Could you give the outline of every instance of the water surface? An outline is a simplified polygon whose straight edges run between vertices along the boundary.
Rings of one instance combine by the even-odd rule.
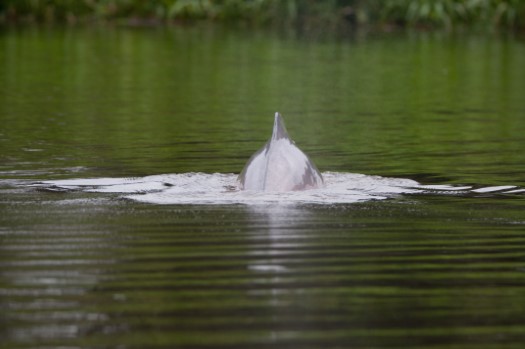
[[[336,37],[198,26],[155,29],[90,28],[86,29],[3,29],[0,33],[0,340],[7,348],[89,347],[206,348],[328,348],[365,347],[521,348],[525,338],[525,208],[523,191],[525,167],[525,45],[523,39],[498,35],[374,34]],[[329,186],[317,192],[278,194],[243,193],[235,189],[235,178],[249,157],[269,138],[275,111],[284,115],[290,135],[324,173]]]

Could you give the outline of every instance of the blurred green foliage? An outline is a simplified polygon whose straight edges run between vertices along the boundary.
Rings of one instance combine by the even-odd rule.
[[[460,24],[501,26],[516,27],[524,25],[525,9],[525,1],[519,0],[441,0],[437,1],[427,0],[386,0],[381,13],[383,19],[409,25],[423,25],[421,24],[443,26],[449,28]]]
[[[15,21],[36,22],[79,22],[120,19],[158,22],[176,20],[198,20],[202,19],[226,21],[246,21],[258,23],[301,23],[337,25],[341,24],[420,27],[444,27],[449,29],[459,26],[476,26],[525,28],[525,1],[521,0],[341,0],[152,0],[148,1],[140,0],[0,0],[0,21],[5,22]]]

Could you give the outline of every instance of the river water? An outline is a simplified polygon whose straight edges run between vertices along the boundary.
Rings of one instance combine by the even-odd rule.
[[[368,33],[338,35],[200,25],[163,28],[3,28],[0,36],[0,348],[356,348],[360,347],[523,348],[525,331],[525,39],[504,34]],[[290,135],[324,173],[325,187],[304,192],[282,193],[241,192],[236,186],[236,177],[250,156],[269,138],[275,111],[283,113]]]

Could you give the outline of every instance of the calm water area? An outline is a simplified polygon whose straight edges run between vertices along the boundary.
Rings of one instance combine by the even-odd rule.
[[[161,28],[88,27],[84,28],[4,28],[0,30],[0,348],[523,348],[525,341],[525,38],[508,34],[368,33],[337,35],[198,25]],[[330,188],[316,193],[265,196],[257,193],[238,193],[234,180],[250,156],[269,138],[275,111],[282,112],[291,136],[324,173]],[[350,192],[358,199],[339,200]]]

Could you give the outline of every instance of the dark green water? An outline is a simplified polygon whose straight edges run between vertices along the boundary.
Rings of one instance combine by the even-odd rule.
[[[34,181],[79,178],[128,177],[191,172],[239,173],[247,159],[269,136],[274,111],[282,112],[293,137],[322,170],[414,179],[424,184],[525,187],[525,40],[511,37],[417,33],[330,38],[213,27],[175,27],[167,29],[3,29],[0,33],[0,347],[11,348],[355,348],[359,347],[522,348],[525,341],[525,200],[524,194],[401,194],[382,201],[326,205],[156,205],[127,200],[117,194],[43,191],[28,185]]]

